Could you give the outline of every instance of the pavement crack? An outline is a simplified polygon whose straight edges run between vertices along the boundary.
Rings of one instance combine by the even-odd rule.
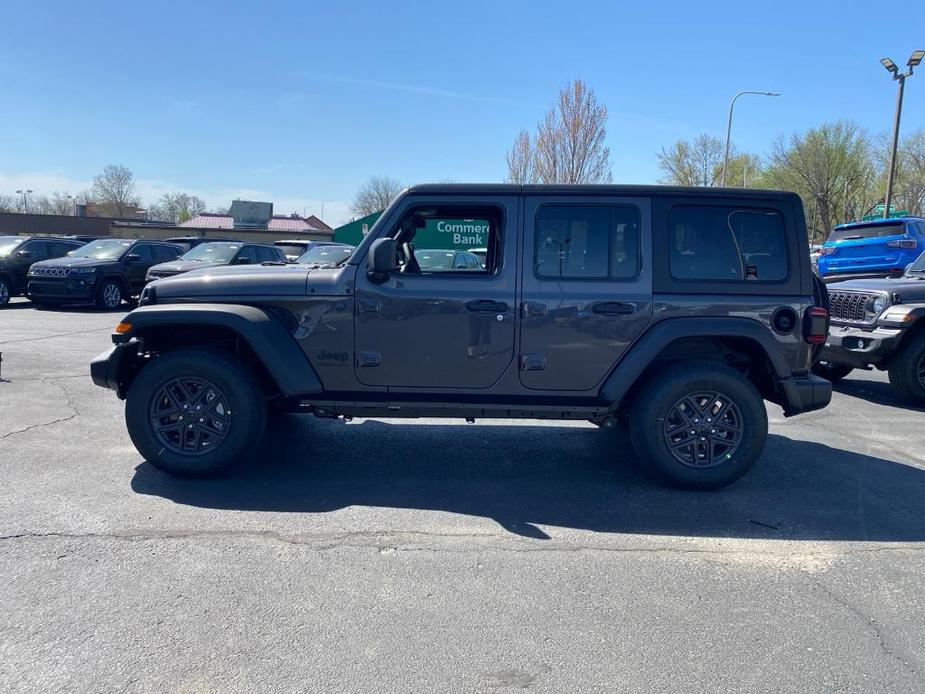
[[[111,332],[111,328],[99,328],[53,334],[39,337],[19,339],[0,342],[0,346],[14,345],[65,337],[69,337],[77,335],[89,334],[99,332]]]
[[[48,427],[72,420],[80,416],[80,413],[75,399],[65,387],[55,379],[51,379],[45,378],[42,382],[49,383],[58,388],[64,394],[64,403],[71,414],[48,421],[33,424],[0,435],[1,440],[36,429]]]

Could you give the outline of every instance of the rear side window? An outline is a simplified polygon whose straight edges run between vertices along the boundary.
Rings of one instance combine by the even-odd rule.
[[[618,206],[596,205],[581,206],[573,205],[545,205],[538,210],[535,218],[534,269],[537,277],[543,279],[631,279],[639,272],[639,235],[640,215],[637,207],[625,205]]]
[[[782,216],[777,211],[721,206],[674,206],[669,212],[669,263],[671,275],[677,280],[706,281],[757,281],[778,282],[787,279],[789,266],[786,248],[785,226]]]

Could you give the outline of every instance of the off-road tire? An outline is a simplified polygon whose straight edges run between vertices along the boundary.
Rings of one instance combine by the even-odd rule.
[[[252,453],[263,435],[267,413],[265,394],[251,371],[232,355],[218,349],[198,348],[184,348],[158,356],[139,373],[129,389],[125,411],[127,429],[136,448],[152,466],[171,475],[185,477],[207,477],[226,473]],[[166,395],[165,389],[174,388],[177,381],[186,383],[184,392],[190,392],[190,383],[204,383],[211,387],[223,407],[210,415],[206,408],[208,392],[192,390],[194,398],[187,399],[188,409],[177,406],[177,401]],[[208,417],[227,417],[221,436],[193,432],[183,439],[183,427],[198,426],[207,432],[216,430],[217,421]],[[196,443],[209,436],[214,439],[208,448],[194,450],[189,446],[196,437]],[[169,432],[155,432],[155,421],[162,426],[178,423],[182,416],[184,423]],[[197,391],[204,410],[189,414],[196,403]],[[204,417],[209,421],[201,425],[190,425],[190,421],[202,422]]]
[[[109,278],[101,281],[96,291],[95,300],[95,304],[98,309],[105,311],[112,311],[119,308],[125,296],[121,282],[117,279]]]
[[[817,375],[833,383],[840,381],[852,372],[855,368],[848,365],[824,361],[820,361],[812,367],[812,372]]]
[[[911,403],[925,403],[925,333],[920,333],[907,343],[891,358],[888,369],[889,381],[894,392],[901,400]]]
[[[751,382],[741,373],[724,365],[704,360],[662,367],[648,380],[634,397],[629,418],[630,438],[643,468],[655,478],[672,486],[685,489],[708,490],[726,486],[745,474],[755,463],[764,449],[768,430],[767,414],[762,397]],[[668,433],[676,421],[688,421],[691,428],[685,426],[684,437],[691,431],[698,431],[690,448],[673,453],[669,446],[679,432]],[[704,403],[705,407],[697,413],[719,415],[718,421],[709,421],[706,417],[686,418],[679,406],[686,399]],[[698,450],[707,445],[712,460],[707,463],[698,460]],[[723,410],[706,404],[712,402],[732,403]],[[740,434],[731,433],[733,414]],[[686,463],[678,458],[689,451],[692,459]],[[712,462],[714,451],[719,462]],[[720,443],[718,438],[729,436]],[[737,438],[735,446],[729,444]]]

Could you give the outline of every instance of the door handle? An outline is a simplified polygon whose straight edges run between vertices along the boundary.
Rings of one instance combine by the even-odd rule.
[[[470,311],[482,313],[505,313],[508,309],[508,305],[503,302],[499,302],[491,300],[473,300],[466,303],[466,308]]]
[[[594,313],[613,316],[616,315],[624,315],[631,314],[637,311],[636,304],[628,302],[598,302],[591,305],[591,308]]]

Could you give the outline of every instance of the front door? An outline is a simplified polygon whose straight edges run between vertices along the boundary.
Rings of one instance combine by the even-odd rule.
[[[152,247],[148,244],[141,243],[133,246],[127,255],[137,256],[137,259],[129,260],[126,256],[125,265],[126,276],[129,286],[129,293],[135,293],[141,289],[144,285],[146,274],[148,269],[155,264]]]
[[[522,279],[520,366],[520,382],[527,388],[541,390],[596,390],[617,360],[650,322],[652,313],[651,236],[651,207],[649,199],[595,196],[527,197],[525,205],[525,230]]]
[[[394,221],[382,234],[396,239],[398,250],[394,270],[385,278],[369,278],[364,262],[358,271],[356,288],[355,366],[357,379],[366,385],[387,387],[485,389],[495,384],[514,361],[515,326],[516,256],[518,200],[515,196],[504,198],[409,196],[393,216]],[[470,249],[485,249],[488,256],[484,267]]]

